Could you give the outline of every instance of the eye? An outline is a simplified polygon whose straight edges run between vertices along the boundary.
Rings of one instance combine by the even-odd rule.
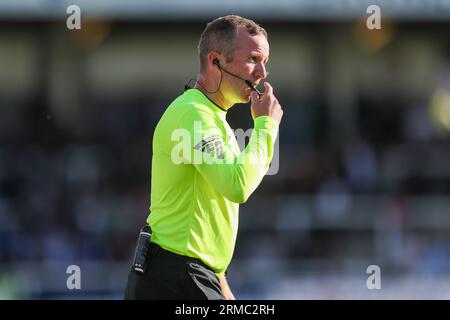
[[[250,57],[249,58],[249,62],[256,63],[258,62],[258,58],[256,56],[252,56]]]

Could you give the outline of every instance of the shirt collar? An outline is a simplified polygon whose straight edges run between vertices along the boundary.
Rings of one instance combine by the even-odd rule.
[[[205,94],[199,89],[197,88],[193,88],[186,91],[193,91],[197,93],[198,93],[198,95],[204,98],[209,102],[208,104],[216,109],[218,109],[219,113],[223,113],[225,115],[227,111],[218,105]]]

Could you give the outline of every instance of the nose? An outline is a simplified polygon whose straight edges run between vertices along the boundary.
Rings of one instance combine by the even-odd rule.
[[[255,67],[254,71],[254,75],[257,80],[265,79],[267,76],[267,72],[265,66],[261,61],[260,63],[256,64]]]

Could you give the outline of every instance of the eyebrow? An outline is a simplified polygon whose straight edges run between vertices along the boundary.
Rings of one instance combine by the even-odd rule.
[[[264,58],[263,57],[263,55],[259,53],[250,53],[250,55],[248,56],[253,57],[258,57],[260,59]],[[264,61],[263,59],[264,64],[265,64],[269,61],[269,57],[266,57],[265,59],[265,63]]]

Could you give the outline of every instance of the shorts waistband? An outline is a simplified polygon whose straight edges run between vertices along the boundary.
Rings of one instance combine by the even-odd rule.
[[[204,267],[213,272],[214,272],[210,267],[201,260],[197,258],[190,257],[178,254],[163,248],[157,244],[153,242],[150,242],[150,256],[166,259],[174,261],[185,262],[190,262],[198,264]]]

